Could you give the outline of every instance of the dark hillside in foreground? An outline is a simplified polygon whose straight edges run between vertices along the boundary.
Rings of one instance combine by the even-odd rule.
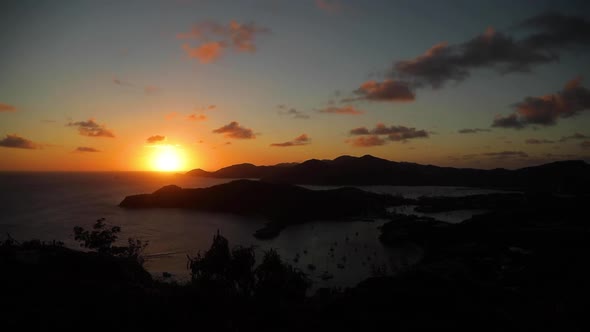
[[[155,281],[135,261],[98,253],[83,253],[49,244],[0,242],[0,289],[5,307],[0,314],[5,330],[91,327],[106,330],[128,329],[133,330],[154,329],[170,331],[196,329],[210,331],[432,331],[589,331],[588,310],[590,302],[590,247],[585,198],[532,195],[518,208],[510,206],[471,219],[461,224],[453,225],[422,217],[395,215],[381,228],[381,240],[386,246],[398,247],[410,242],[424,248],[424,258],[415,264],[399,269],[376,266],[373,275],[352,288],[342,289],[323,288],[305,298],[302,293],[306,286],[305,275],[274,255],[265,252],[262,265],[254,266],[250,248],[230,247],[225,239],[214,243],[209,251],[188,260],[193,278],[187,285]]]
[[[297,184],[324,185],[403,185],[416,186],[420,185],[513,188],[541,191],[572,193],[590,192],[590,165],[580,160],[562,161],[514,170],[500,169],[487,170],[477,169],[466,169],[390,161],[366,155],[362,157],[341,156],[333,160],[322,160],[312,159],[296,165],[257,166],[250,164],[242,164],[223,168],[215,172],[207,172],[199,169],[188,172],[187,175],[221,178],[260,178],[267,182]]]

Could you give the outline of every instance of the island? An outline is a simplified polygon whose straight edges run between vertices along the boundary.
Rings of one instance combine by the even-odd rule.
[[[241,215],[263,217],[269,221],[266,227],[254,234],[259,238],[270,238],[278,235],[283,228],[289,225],[315,220],[357,220],[361,218],[380,217],[387,216],[387,207],[411,204],[414,200],[389,195],[372,193],[349,187],[327,190],[312,190],[289,184],[281,184],[250,180],[237,180],[206,188],[185,189],[174,185],[166,186],[150,194],[143,194],[127,196],[118,206],[131,209],[148,208],[177,208],[192,209],[201,211],[231,213]]]

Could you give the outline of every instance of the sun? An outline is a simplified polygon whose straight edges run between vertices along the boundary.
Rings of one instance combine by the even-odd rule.
[[[153,156],[152,163],[154,170],[164,172],[178,171],[183,169],[184,163],[182,152],[174,146],[166,145],[158,146],[155,151]]]

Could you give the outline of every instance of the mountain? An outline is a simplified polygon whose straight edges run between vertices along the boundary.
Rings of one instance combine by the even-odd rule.
[[[311,159],[299,164],[281,164],[273,166],[257,166],[250,164],[242,164],[226,167],[214,172],[207,172],[199,169],[188,172],[188,175],[221,178],[258,178],[267,182],[293,184],[324,185],[406,185],[411,186],[422,185],[515,188],[571,193],[589,192],[590,184],[590,165],[580,160],[560,161],[532,167],[510,170],[500,168],[491,170],[444,167],[403,162],[395,162],[366,155],[361,157],[342,156],[332,160],[323,160]]]

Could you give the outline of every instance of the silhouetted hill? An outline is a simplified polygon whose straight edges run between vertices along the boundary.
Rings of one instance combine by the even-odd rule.
[[[333,220],[351,217],[382,216],[386,214],[386,207],[409,203],[406,199],[391,196],[366,192],[355,188],[345,188],[315,191],[292,185],[267,183],[259,181],[245,180],[237,180],[231,182],[214,186],[207,188],[185,189],[172,185],[164,187],[151,194],[145,194],[128,196],[120,203],[120,207],[131,208],[184,208],[215,212],[223,212],[255,216],[261,216],[269,219],[273,224],[257,236],[265,238],[277,235],[283,227],[289,224],[304,222],[312,219],[319,220]]]
[[[509,170],[500,168],[491,170],[444,167],[403,162],[395,162],[366,155],[361,157],[342,156],[332,160],[323,160],[311,159],[299,164],[291,165],[287,167],[279,166],[257,166],[250,164],[242,164],[223,168],[215,172],[207,172],[200,170],[189,171],[189,175],[223,178],[260,178],[267,182],[295,184],[336,185],[434,185],[520,188],[548,191],[571,192],[587,192],[590,185],[590,165],[582,161],[562,161],[514,170]]]

